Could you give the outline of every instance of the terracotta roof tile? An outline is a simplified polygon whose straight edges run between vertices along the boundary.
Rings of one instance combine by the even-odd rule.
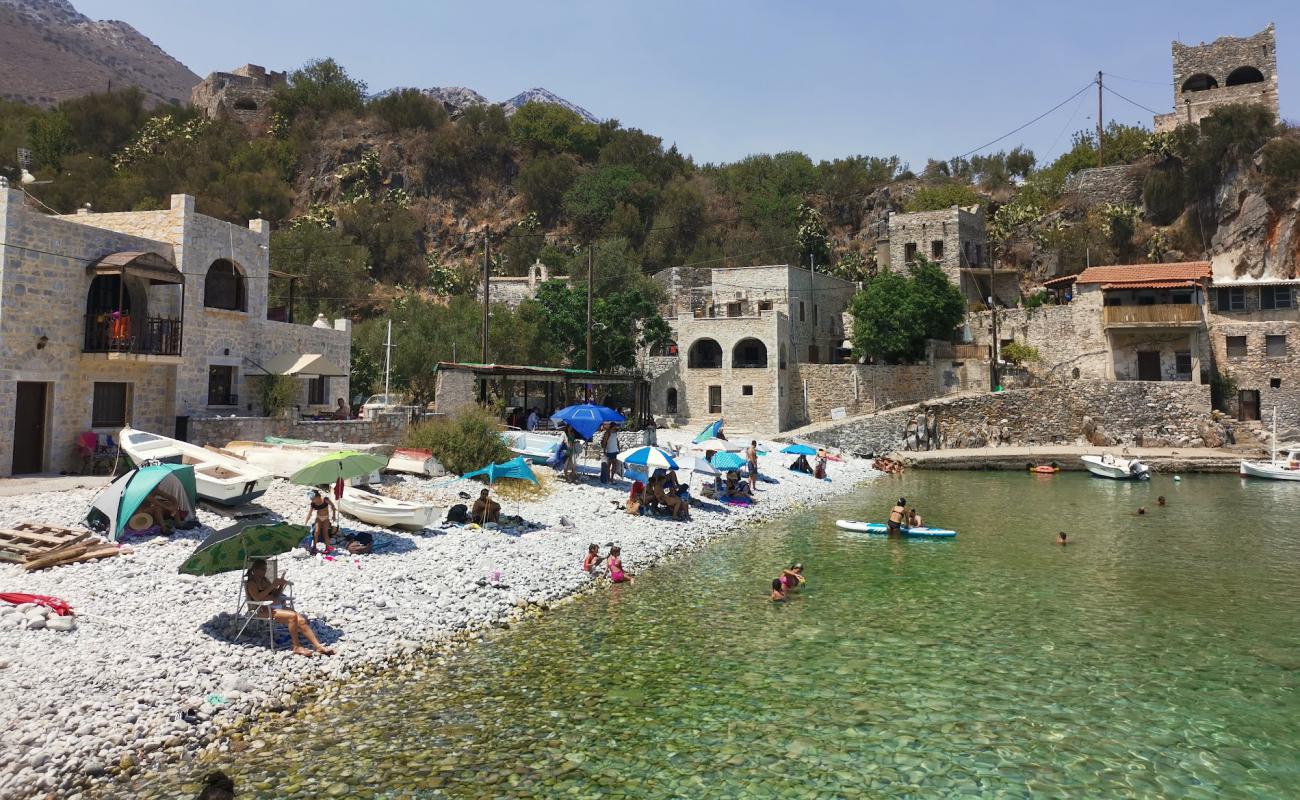
[[[1188,288],[1195,285],[1195,281],[1191,280],[1175,280],[1171,281],[1154,281],[1111,283],[1102,284],[1100,288],[1103,290],[1124,289],[1163,289]]]
[[[1077,283],[1082,284],[1104,284],[1106,288],[1136,288],[1131,284],[1178,281],[1182,286],[1189,282],[1211,278],[1211,267],[1208,261],[1129,265],[1113,265],[1090,267],[1078,275]]]

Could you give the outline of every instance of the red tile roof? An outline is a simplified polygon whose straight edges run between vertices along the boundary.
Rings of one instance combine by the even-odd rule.
[[[1102,289],[1148,288],[1173,288],[1188,285],[1211,277],[1211,267],[1208,261],[1129,265],[1114,265],[1090,267],[1078,275],[1077,284],[1103,284]]]

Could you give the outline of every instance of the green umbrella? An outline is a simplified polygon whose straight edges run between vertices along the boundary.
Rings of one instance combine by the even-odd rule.
[[[349,479],[367,475],[387,465],[387,460],[369,454],[352,451],[343,451],[328,455],[311,462],[292,475],[290,479],[293,483],[310,486],[329,485],[340,479]]]
[[[201,576],[213,575],[242,569],[249,558],[260,558],[276,556],[291,550],[304,538],[307,532],[306,527],[284,523],[243,527],[236,526],[211,534],[179,568],[179,572]]]

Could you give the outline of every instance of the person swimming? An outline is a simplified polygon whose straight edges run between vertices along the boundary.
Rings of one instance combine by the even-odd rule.
[[[787,592],[800,587],[806,582],[802,575],[803,565],[800,563],[796,563],[787,569],[784,569],[779,579],[783,587]]]
[[[786,600],[787,592],[780,578],[775,578],[772,582],[770,598],[771,602],[780,602]]]
[[[1139,507],[1134,514],[1136,516],[1141,516],[1146,514],[1146,510],[1145,507]]]
[[[1056,541],[1057,544],[1064,546],[1068,544],[1068,537],[1066,532],[1060,531],[1058,534]]]
[[[1157,501],[1157,505],[1160,507],[1166,507],[1166,498],[1163,496],[1158,496]]]
[[[907,504],[905,498],[900,497],[897,504],[891,509],[888,520],[888,536],[895,537],[901,536],[901,527],[905,517]]]
[[[923,520],[917,509],[913,507],[907,511],[907,526],[910,528],[917,528],[922,526]]]

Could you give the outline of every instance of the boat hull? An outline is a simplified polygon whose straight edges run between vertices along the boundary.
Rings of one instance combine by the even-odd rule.
[[[188,443],[130,428],[123,428],[119,440],[121,449],[138,465],[154,460],[164,463],[188,464],[194,467],[196,493],[201,499],[227,506],[243,505],[256,499],[265,493],[273,479],[272,474],[236,458]]]
[[[855,532],[877,535],[888,535],[888,527],[885,523],[865,522],[850,520],[837,520],[836,525],[839,529]],[[955,538],[957,534],[954,530],[934,528],[925,526],[912,528],[904,526],[900,531],[902,536],[910,538],[945,539]]]
[[[1257,462],[1241,461],[1240,466],[1240,474],[1244,477],[1248,477],[1287,481],[1300,481],[1300,470],[1291,469],[1284,465],[1267,462]]]
[[[562,436],[520,431],[507,431],[501,435],[511,452],[534,464],[545,464],[555,453],[559,448],[563,440]]]
[[[364,522],[383,527],[413,529],[429,528],[437,522],[438,509],[431,505],[396,500],[352,487],[347,487],[337,502],[340,512]]]
[[[1115,480],[1149,480],[1149,468],[1136,459],[1103,461],[1101,457],[1091,456],[1082,456],[1081,460],[1089,472],[1097,477]]]

